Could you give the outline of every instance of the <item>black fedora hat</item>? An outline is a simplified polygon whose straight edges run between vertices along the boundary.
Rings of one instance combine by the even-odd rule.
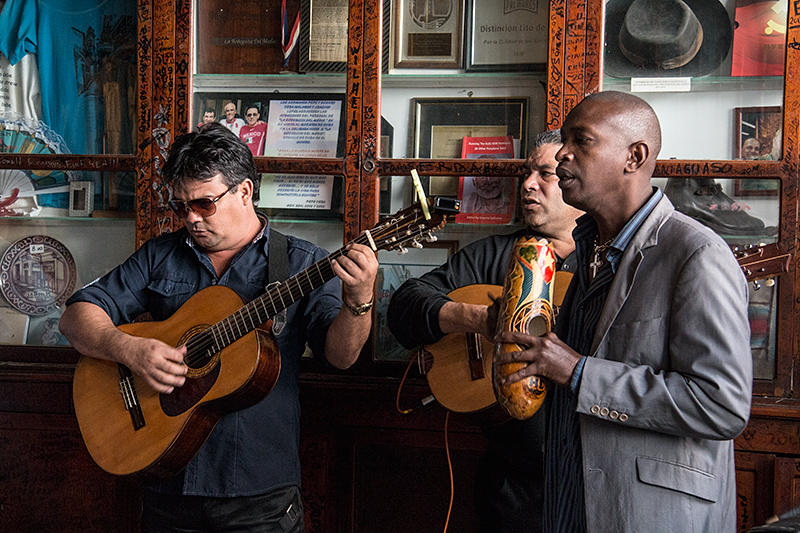
[[[605,57],[605,74],[614,77],[672,77],[677,76],[700,77],[708,74],[717,68],[727,56],[731,49],[733,33],[733,24],[724,6],[717,0],[611,0],[606,4]]]

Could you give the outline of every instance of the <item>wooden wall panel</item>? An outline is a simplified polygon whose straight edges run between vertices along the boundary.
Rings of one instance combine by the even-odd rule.
[[[737,499],[737,512],[738,518],[737,531],[744,532],[755,526],[764,524],[772,514],[774,455],[740,452],[735,453],[736,467]]]

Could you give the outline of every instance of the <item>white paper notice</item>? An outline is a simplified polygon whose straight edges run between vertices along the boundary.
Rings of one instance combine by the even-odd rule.
[[[672,77],[668,78],[631,78],[631,92],[687,92],[691,91],[691,77]]]
[[[317,209],[326,210],[331,208],[334,180],[334,176],[314,175],[263,174],[261,182],[259,207],[272,208],[299,209]]]
[[[341,100],[271,100],[269,106],[268,127],[264,155],[271,157],[332,158],[336,156],[342,104]]]

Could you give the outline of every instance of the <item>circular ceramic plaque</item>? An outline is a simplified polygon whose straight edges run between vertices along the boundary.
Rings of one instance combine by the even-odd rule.
[[[24,313],[38,316],[47,314],[59,308],[73,292],[76,281],[76,271],[74,259],[68,249],[60,242],[48,236],[35,235],[23,238],[12,244],[0,258],[0,291],[12,307]]]

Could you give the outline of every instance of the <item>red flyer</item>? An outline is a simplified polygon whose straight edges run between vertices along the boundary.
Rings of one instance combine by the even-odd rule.
[[[736,0],[731,76],[784,76],[784,69],[787,11],[788,0]]]
[[[506,177],[479,176],[477,177],[459,177],[458,197],[461,202],[461,212],[454,218],[457,223],[495,224],[510,224],[513,215],[515,191],[515,179]],[[462,159],[515,159],[514,143],[512,136],[498,136],[496,137],[464,137],[462,143]]]

